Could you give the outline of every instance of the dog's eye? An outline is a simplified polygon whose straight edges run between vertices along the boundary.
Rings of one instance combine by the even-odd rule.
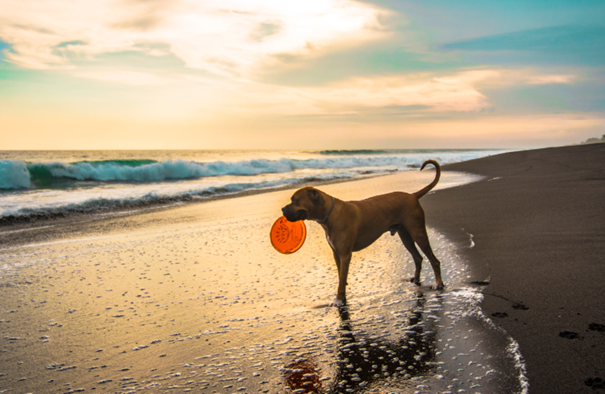
[[[294,205],[297,201],[295,198],[292,198],[291,201]]]

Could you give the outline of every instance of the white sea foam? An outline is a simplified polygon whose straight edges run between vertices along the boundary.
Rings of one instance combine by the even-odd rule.
[[[6,195],[0,198],[0,217],[36,215],[36,214],[49,215],[60,213],[81,212],[91,212],[115,208],[123,208],[160,203],[166,204],[194,199],[226,195],[254,190],[269,189],[305,181],[306,177],[302,175],[290,178],[284,178],[268,175],[260,178],[254,177],[247,177],[239,179],[227,178],[222,178],[211,181],[192,181],[181,183],[159,183],[136,186],[126,185],[105,186],[75,190],[48,190],[28,193],[23,195],[19,194]],[[347,172],[336,174],[326,174],[314,176],[313,180],[330,180],[353,177],[355,173]]]
[[[464,309],[456,311],[451,314],[455,319],[473,317],[487,324],[492,329],[504,335],[508,344],[506,348],[506,354],[512,360],[514,369],[516,370],[519,387],[518,394],[527,394],[529,387],[529,382],[527,376],[526,365],[519,348],[519,344],[502,328],[494,323],[490,318],[486,316],[480,306],[484,296],[478,289],[466,287],[452,293],[458,300],[457,305],[464,306]]]

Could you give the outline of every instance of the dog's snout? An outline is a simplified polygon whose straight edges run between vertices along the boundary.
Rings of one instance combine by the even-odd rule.
[[[287,205],[282,208],[283,217],[284,216],[285,216],[287,220],[292,221],[292,210],[290,206],[291,205]]]
[[[306,214],[305,210],[300,209],[298,210],[291,204],[289,204],[282,208],[282,212],[286,219],[291,222],[295,222],[297,221],[306,219]]]

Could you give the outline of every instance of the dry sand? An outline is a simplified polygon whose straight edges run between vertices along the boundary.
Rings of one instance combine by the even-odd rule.
[[[349,281],[347,309],[325,308],[334,295],[337,282],[332,255],[318,224],[307,223],[308,238],[301,250],[291,256],[280,255],[272,249],[267,232],[293,191],[282,191],[135,213],[72,218],[0,228],[0,393],[137,392],[255,392],[502,393],[527,392],[525,356],[528,361],[531,392],[544,392],[578,392],[588,388],[584,380],[600,376],[596,351],[603,348],[603,333],[589,329],[588,324],[603,322],[603,308],[596,292],[602,280],[596,269],[584,283],[551,281],[536,279],[538,268],[531,268],[549,234],[535,238],[530,218],[545,212],[538,200],[518,212],[526,222],[517,224],[507,213],[523,201],[504,197],[537,187],[536,175],[510,192],[519,175],[505,165],[520,165],[521,159],[504,155],[501,168],[496,157],[469,164],[467,171],[489,168],[481,163],[494,163],[489,179],[461,187],[438,191],[424,198],[433,249],[442,262],[447,290],[430,290],[434,277],[427,263],[423,271],[423,286],[417,287],[404,280],[412,276],[413,262],[397,238],[386,234],[372,246],[354,255]],[[341,199],[357,199],[395,190],[416,191],[433,179],[432,171],[401,174],[320,187]],[[575,349],[593,351],[576,376],[561,376],[569,370],[536,355],[544,346],[552,357],[560,346],[571,349],[562,354],[570,363],[584,356]],[[544,391],[541,363],[550,363],[544,375],[554,383],[574,382],[573,391]],[[497,243],[521,231],[527,241],[517,253],[512,245]],[[564,278],[572,275],[566,260],[549,264],[548,269]],[[466,181],[466,177],[446,172],[439,187]],[[536,321],[554,309],[562,316],[559,327],[552,321]],[[508,276],[509,258],[516,253],[522,254],[514,275]],[[567,244],[574,257],[587,255],[586,249]],[[560,338],[559,331],[577,331],[581,339]],[[603,236],[593,228],[580,226],[595,239]],[[566,309],[579,304],[601,309]],[[569,300],[546,308],[556,297]],[[563,234],[562,228],[549,227],[550,233]],[[508,313],[507,318],[491,317],[495,312]],[[489,279],[489,286],[471,282]],[[567,293],[569,285],[580,293]]]

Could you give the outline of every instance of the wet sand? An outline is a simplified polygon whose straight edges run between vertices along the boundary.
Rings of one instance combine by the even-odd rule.
[[[526,363],[531,393],[595,393],[605,389],[605,143],[510,153],[447,166],[447,170],[469,172],[486,176],[484,181],[428,195],[423,201],[428,223],[444,233],[459,246],[463,259],[471,265],[475,281],[490,282],[483,290],[485,297],[482,306],[485,314],[517,340]]]
[[[343,393],[347,392],[408,393],[512,393],[526,390],[525,367],[515,339],[499,328],[480,308],[485,286],[470,283],[478,276],[464,256],[467,245],[458,245],[437,228],[428,228],[434,251],[442,261],[447,290],[432,291],[433,275],[427,263],[423,271],[423,285],[418,287],[405,280],[413,275],[413,262],[397,238],[386,234],[372,246],[354,255],[349,281],[347,309],[327,308],[326,304],[333,299],[337,283],[333,257],[320,226],[309,222],[306,244],[294,255],[279,255],[270,245],[268,231],[293,191],[275,192],[154,210],[23,224],[0,228],[0,393],[181,392],[229,393],[240,392]],[[344,199],[357,199],[395,190],[416,191],[433,179],[432,171],[407,173],[321,187],[325,191]],[[458,174],[444,174],[440,188],[469,180]]]

